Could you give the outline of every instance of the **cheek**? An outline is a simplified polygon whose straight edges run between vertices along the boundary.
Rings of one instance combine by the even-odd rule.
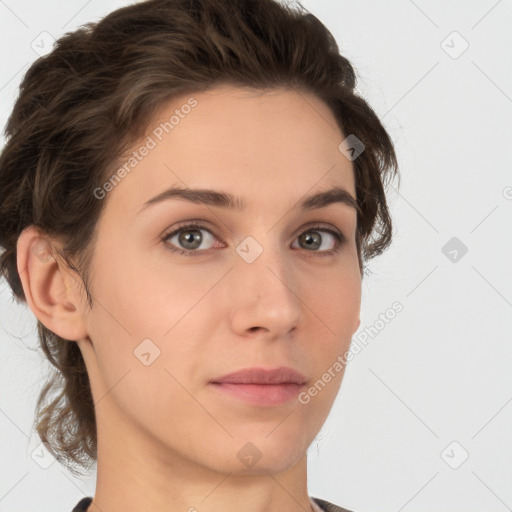
[[[206,314],[198,300],[207,290],[206,284],[202,288],[187,286],[186,280],[176,271],[176,277],[164,279],[150,267],[134,270],[126,258],[117,264],[96,273],[97,285],[94,293],[95,303],[89,322],[89,331],[94,347],[97,367],[99,374],[94,380],[97,387],[96,400],[105,396],[99,405],[109,409],[109,414],[117,414],[118,409],[135,424],[149,429],[153,428],[147,422],[148,417],[156,425],[169,426],[176,422],[176,410],[185,415],[197,406],[179,384],[189,385],[198,373],[201,350],[200,343],[205,337],[201,336],[198,316]],[[117,404],[110,407],[109,402]]]
[[[311,358],[314,371],[314,380],[306,391],[304,399],[309,405],[305,406],[315,417],[323,419],[327,416],[341,385],[346,368],[346,359],[352,338],[359,325],[361,294],[361,281],[358,274],[341,272],[337,277],[325,283],[322,290],[310,299],[313,305],[312,309],[317,316],[311,314],[310,327],[311,336],[307,337],[305,351]]]
[[[316,281],[308,276],[304,278],[303,290],[311,289],[310,293],[303,292],[305,306],[309,307],[314,313],[313,318],[317,318],[316,322],[312,322],[311,327],[320,326],[327,336],[335,342],[339,342],[350,338],[358,327],[361,302],[361,279],[358,271],[354,271],[355,268],[343,268],[338,272],[318,276]]]
[[[215,305],[209,302],[207,294],[212,285],[212,275],[201,270],[183,269],[176,265],[156,264],[139,257],[134,252],[131,259],[129,253],[116,264],[108,263],[95,277],[100,284],[96,289],[98,304],[93,318],[90,323],[97,339],[102,341],[97,355],[104,361],[105,371],[111,364],[119,368],[118,375],[142,365],[141,360],[152,361],[145,378],[153,379],[154,368],[162,367],[160,373],[164,372],[164,383],[172,379],[163,370],[163,366],[176,376],[194,370],[205,334],[201,329]]]
[[[102,309],[111,315],[102,316],[102,322],[117,324],[112,327],[123,335],[128,335],[134,340],[154,337],[161,338],[190,311],[205,292],[205,285],[201,286],[199,276],[195,277],[180,270],[178,266],[165,267],[162,265],[158,266],[142,259],[131,258],[127,253],[117,264],[113,262],[101,269],[95,277],[97,284],[95,292]]]

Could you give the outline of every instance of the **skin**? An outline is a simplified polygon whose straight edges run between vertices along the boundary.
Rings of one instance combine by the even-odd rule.
[[[307,489],[307,450],[324,423],[340,387],[342,371],[306,405],[293,401],[273,407],[255,406],[213,390],[207,381],[242,368],[290,366],[308,378],[307,389],[346,351],[360,323],[361,278],[356,247],[356,211],[340,202],[311,212],[292,209],[302,197],[339,185],[355,197],[354,166],[337,148],[344,138],[329,107],[313,95],[286,89],[258,92],[226,85],[194,95],[198,104],[103,200],[108,202],[99,223],[90,276],[93,309],[87,309],[83,287],[76,276],[50,251],[60,243],[28,227],[18,241],[18,266],[29,306],[40,321],[59,336],[77,342],[85,360],[95,403],[98,437],[98,467],[96,492],[89,511],[197,511],[293,512],[311,509]],[[146,201],[172,185],[220,190],[242,197],[249,207],[243,212],[190,203],[179,198],[161,202],[138,213]],[[174,226],[193,219],[202,219],[205,226],[200,256],[182,256],[165,247],[188,249],[176,236],[163,242],[161,237]],[[321,247],[311,248],[298,237],[317,221],[342,232],[346,239],[336,254],[321,256],[334,247],[335,238],[321,230]],[[249,264],[234,250],[249,235],[264,249],[256,260]],[[149,366],[143,365],[133,351],[148,337],[161,353]],[[190,96],[182,96],[161,107],[147,132],[168,119]],[[243,464],[236,454],[249,441],[262,455],[252,468]]]

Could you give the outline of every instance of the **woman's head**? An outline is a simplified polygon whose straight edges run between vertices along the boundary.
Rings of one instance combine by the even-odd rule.
[[[36,315],[42,348],[58,370],[43,390],[38,405],[38,434],[64,463],[85,465],[97,456],[97,427],[111,443],[116,431],[122,444],[137,434],[140,447],[150,450],[157,446],[174,454],[219,470],[234,471],[239,449],[249,441],[261,452],[261,470],[283,470],[299,460],[325,420],[341,382],[342,371],[334,367],[337,357],[345,352],[359,323],[361,280],[367,261],[385,250],[391,240],[391,222],[383,189],[396,170],[396,158],[390,139],[372,109],[354,92],[355,74],[328,31],[314,16],[290,9],[271,0],[164,0],[143,2],[116,11],[98,23],[62,37],[52,53],[33,64],[22,83],[21,92],[6,128],[7,142],[0,158],[0,218],[1,268],[17,299],[26,300]],[[333,381],[306,404],[295,402],[259,408],[222,393],[208,382],[236,370],[253,366],[294,368],[306,376],[308,388],[329,370]],[[318,199],[300,207],[309,196],[337,188],[342,199],[321,207]],[[175,196],[164,201],[149,201],[171,187],[207,202],[201,205]],[[211,193],[191,195],[197,189],[225,192],[245,203],[228,208],[226,199]],[[350,136],[363,151],[354,158],[342,142]],[[204,252],[200,255],[172,253],[171,248]],[[62,393],[44,405],[51,391],[62,386]],[[325,228],[342,233],[341,244]],[[51,252],[54,258],[38,255],[38,247]],[[290,418],[275,428],[287,413]]]

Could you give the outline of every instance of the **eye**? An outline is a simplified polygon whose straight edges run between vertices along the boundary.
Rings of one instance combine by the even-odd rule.
[[[208,254],[211,247],[216,247],[221,248],[226,246],[221,242],[216,242],[218,239],[212,231],[203,225],[195,223],[191,223],[174,229],[172,232],[166,234],[162,237],[162,241],[166,243],[166,247],[171,251],[182,255],[193,256]],[[301,232],[297,239],[308,252],[316,253],[320,256],[331,256],[338,252],[344,244],[346,240],[343,234],[337,230],[328,226],[320,225],[314,225]],[[331,239],[327,249],[321,250],[316,250],[325,245],[325,237],[322,233],[328,233],[327,241]],[[205,240],[210,242],[210,248],[199,250],[199,248]],[[201,233],[203,231],[208,234],[205,238]],[[212,240],[215,243],[211,245]]]
[[[330,237],[331,241],[328,245],[329,246],[327,250],[316,250],[312,252],[318,252],[322,256],[328,256],[332,255],[340,250],[345,241],[344,235],[338,231],[329,227],[326,227],[319,225],[309,228],[301,233],[297,239],[310,249],[317,249],[323,245],[325,236],[320,233],[328,233],[327,241]]]
[[[199,224],[188,224],[178,228],[163,237],[163,241],[168,243],[167,248],[173,252],[185,255],[201,255],[208,251],[208,249],[199,251],[197,250],[204,240],[201,231],[208,233],[206,239],[215,240],[215,237],[209,229]],[[178,238],[174,245],[182,246],[184,249],[177,248],[167,242],[174,238]]]

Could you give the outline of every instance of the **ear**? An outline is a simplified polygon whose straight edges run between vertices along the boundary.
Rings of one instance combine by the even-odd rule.
[[[81,291],[83,285],[76,274],[69,270],[67,266],[57,256],[56,247],[60,247],[58,242],[41,234],[36,227],[31,225],[21,233],[17,243],[17,266],[27,303],[34,314],[43,325],[62,338],[70,340],[77,340],[87,337],[83,313],[84,307]]]

